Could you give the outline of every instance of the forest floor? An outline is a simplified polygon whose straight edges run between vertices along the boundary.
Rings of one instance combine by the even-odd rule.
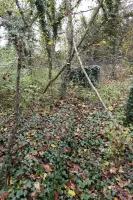
[[[21,117],[18,133],[15,144],[12,150],[12,157],[10,169],[11,174],[9,187],[3,187],[8,159],[5,155],[6,151],[8,148],[8,139],[13,130],[14,123],[11,118],[7,120],[1,128],[1,132],[0,141],[1,145],[0,149],[1,159],[1,181],[0,185],[1,189],[0,194],[0,200],[9,199],[18,200],[16,199],[29,200],[31,199],[36,200],[42,199],[43,200],[69,200],[73,199],[82,200],[89,200],[93,199],[98,200],[129,200],[133,199],[133,156],[128,147],[123,141],[130,140],[133,135],[133,130],[128,128],[124,128],[124,134],[123,134],[113,126],[113,124],[105,112],[100,106],[96,106],[84,103],[76,98],[74,98],[64,101],[54,101],[53,108],[53,112],[41,107],[36,113],[31,105],[31,111]]]

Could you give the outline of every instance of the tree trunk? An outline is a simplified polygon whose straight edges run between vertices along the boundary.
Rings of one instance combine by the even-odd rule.
[[[48,58],[48,63],[49,71],[48,78],[49,76],[49,81],[53,80],[52,79],[52,70],[53,66],[52,57],[52,47],[48,46],[49,44],[48,45],[46,40],[46,47]],[[52,109],[53,101],[53,88],[51,83],[50,92],[50,109]]]
[[[67,91],[67,86],[69,81],[69,77],[71,66],[71,58],[73,47],[73,31],[72,20],[71,5],[71,0],[66,0],[67,10],[68,16],[67,31],[67,35],[68,47],[68,51],[67,66],[62,76],[61,92],[61,97],[59,98],[64,99],[65,99]]]
[[[49,75],[48,73],[49,80],[53,79],[52,78],[52,54],[51,47],[49,45],[48,43],[47,45],[48,41],[46,41],[46,48],[48,59]]]
[[[18,60],[17,71],[16,84],[16,88],[15,103],[14,114],[15,112],[14,128],[10,138],[9,145],[8,154],[8,158],[7,162],[8,162],[6,174],[6,180],[8,186],[10,183],[10,168],[9,166],[11,165],[12,157],[12,147],[14,146],[15,140],[17,134],[19,121],[19,113],[20,97],[19,99],[20,93],[20,74],[22,63],[22,42],[21,37],[18,41]]]

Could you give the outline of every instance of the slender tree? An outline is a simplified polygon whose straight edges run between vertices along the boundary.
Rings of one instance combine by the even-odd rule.
[[[115,71],[115,66],[117,61],[117,57],[119,54],[118,44],[119,38],[118,36],[122,33],[120,32],[121,26],[121,21],[120,12],[121,4],[121,0],[105,0],[103,4],[102,3],[103,17],[105,21],[104,28],[104,33],[108,38],[110,49],[112,59],[113,63],[112,73],[112,78],[114,79],[116,78]]]
[[[67,87],[69,79],[69,75],[71,66],[71,58],[73,47],[73,30],[72,19],[72,15],[71,11],[72,9],[71,0],[67,0],[66,3],[67,7],[66,7],[68,15],[67,30],[67,34],[68,48],[67,63],[67,67],[64,72],[62,76],[61,92],[61,99],[64,99],[66,95]]]
[[[12,147],[14,146],[16,137],[17,135],[19,122],[20,114],[20,107],[19,109],[20,105],[20,75],[22,64],[22,39],[20,38],[18,38],[18,60],[17,69],[16,86],[15,103],[14,111],[15,115],[14,122],[14,128],[10,138],[8,152],[7,157],[8,155],[8,159],[7,162],[8,162],[7,166],[6,175],[6,180],[8,186],[10,183],[10,177],[11,173],[10,172],[10,168],[12,160]]]

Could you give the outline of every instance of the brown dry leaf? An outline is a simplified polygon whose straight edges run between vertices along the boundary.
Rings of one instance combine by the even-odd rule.
[[[44,189],[41,185],[40,187],[40,190],[43,194],[44,190]]]
[[[51,174],[52,170],[53,171],[51,167],[47,164],[44,164],[43,167],[45,171],[49,174]]]
[[[128,165],[133,166],[133,161],[132,163],[128,163]]]
[[[33,146],[37,146],[37,144],[35,140],[33,144],[35,145]]]
[[[102,173],[106,175],[108,173],[107,170],[103,169],[102,172]]]
[[[75,190],[76,186],[76,184],[72,182],[71,183],[70,188],[73,190]]]
[[[47,149],[49,148],[47,144],[43,144],[43,150],[45,151],[49,150]]]
[[[35,191],[31,193],[31,198],[32,196],[33,200],[36,200],[37,195],[36,191]]]
[[[123,188],[128,185],[128,181],[122,181],[120,178],[118,184],[121,188]]]
[[[65,186],[67,187],[65,188],[70,188],[71,186],[71,182],[69,182],[71,181],[67,182]]]
[[[40,150],[38,153],[41,155],[45,154],[44,153],[44,151]]]
[[[70,169],[70,172],[76,174],[77,174],[80,167],[80,165],[76,164],[74,164],[73,168]]]
[[[39,179],[40,179],[40,176],[36,174],[31,174],[30,177],[34,179],[34,180]]]
[[[113,166],[110,170],[111,175],[112,174],[116,174],[117,169],[114,167]]]
[[[80,132],[80,129],[78,128],[75,130],[78,132]]]
[[[71,161],[69,160],[68,159],[66,163],[68,167],[71,167],[73,165]]]
[[[90,193],[95,197],[97,196],[97,194],[93,192],[94,193]]]
[[[58,140],[60,140],[60,136],[58,135],[57,135],[54,137]]]
[[[82,107],[83,108],[87,108],[87,105],[83,104]]]
[[[123,168],[121,165],[119,168],[119,173],[124,173]]]
[[[107,196],[107,192],[106,188],[103,188],[102,194],[103,193],[105,197]]]
[[[23,189],[27,190],[27,186],[25,185],[22,186]]]
[[[120,199],[123,200],[132,200],[133,199],[131,193],[130,195],[129,191],[125,190],[123,191],[121,191],[119,195]]]
[[[66,122],[66,128],[69,129],[69,122]],[[66,131],[64,128],[64,133]]]
[[[81,175],[83,180],[87,180],[88,179],[87,176],[87,170],[84,170]]]
[[[34,185],[36,189],[40,190],[40,183],[39,182],[35,182]]]
[[[112,185],[111,185],[107,187],[109,188],[107,189],[111,190],[115,187]]]
[[[9,192],[5,192],[0,195],[0,200],[6,200],[8,196]]]
[[[59,194],[56,190],[54,193],[54,200],[59,200]]]
[[[67,131],[63,128],[61,128],[61,132],[63,133]],[[66,124],[67,124],[67,123],[66,122]],[[68,124],[68,126],[69,126],[69,125]],[[66,128],[67,128],[67,127],[66,126]]]
[[[39,154],[38,153],[35,149],[32,154],[35,155]]]
[[[44,173],[43,178],[43,180],[45,180],[47,175],[48,174]]]

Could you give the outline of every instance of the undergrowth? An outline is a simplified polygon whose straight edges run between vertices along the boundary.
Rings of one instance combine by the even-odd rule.
[[[10,120],[1,128],[2,133],[0,141],[1,145],[2,145],[3,159],[1,182],[1,194],[6,195],[7,199],[26,199],[45,199],[49,200],[68,199],[79,199],[83,200],[94,199],[98,200],[107,199],[125,199],[131,199],[133,194],[133,185],[132,156],[129,152],[128,147],[124,146],[123,149],[123,141],[117,138],[118,134],[108,117],[101,107],[92,107],[86,104],[81,103],[76,99],[70,102],[56,101],[55,100],[53,113],[51,111],[42,109],[37,113],[30,113],[26,116],[21,117],[18,133],[15,144],[13,147],[11,168],[10,187],[3,187],[5,179],[5,170],[7,166],[7,158],[5,152],[8,147],[7,143],[9,135],[12,133],[14,122]],[[130,133],[126,130],[129,137]]]

